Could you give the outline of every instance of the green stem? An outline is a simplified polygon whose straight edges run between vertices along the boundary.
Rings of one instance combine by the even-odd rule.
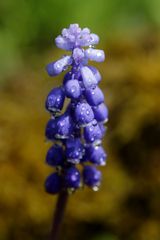
[[[51,231],[50,240],[59,240],[61,230],[64,214],[68,199],[68,192],[66,191],[61,191],[59,194],[57,201],[56,207],[54,215],[53,220]]]

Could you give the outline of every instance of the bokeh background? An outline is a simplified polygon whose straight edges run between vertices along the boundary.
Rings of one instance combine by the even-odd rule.
[[[108,154],[107,166],[103,168],[103,181],[99,192],[93,192],[87,188],[79,191],[70,198],[65,217],[62,240],[160,240],[160,87],[160,0],[83,0],[79,1],[73,0],[0,0],[0,7],[0,158],[0,240],[40,240],[48,239],[53,211],[57,197],[47,195],[44,191],[43,184],[46,176],[53,170],[44,164],[46,151],[51,144],[45,142],[44,129],[49,116],[43,107],[47,93],[55,86],[59,86],[62,76],[50,79],[45,72],[45,65],[61,56],[63,52],[55,48],[54,37],[58,35],[62,28],[66,27],[71,23],[79,23],[81,27],[89,27],[94,32],[100,35],[101,40],[98,47],[104,49],[106,54],[106,61],[101,64],[96,64],[103,77],[101,84],[105,94],[110,116],[107,133],[104,142],[104,146]]]

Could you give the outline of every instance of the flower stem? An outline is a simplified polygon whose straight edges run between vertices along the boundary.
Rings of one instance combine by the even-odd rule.
[[[51,231],[50,240],[59,240],[60,233],[61,231],[61,227],[63,219],[66,206],[68,198],[68,192],[66,191],[61,191],[59,194],[57,201],[56,207],[53,219],[52,227]]]

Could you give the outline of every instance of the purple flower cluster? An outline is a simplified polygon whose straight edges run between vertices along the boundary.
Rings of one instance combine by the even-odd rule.
[[[94,45],[99,43],[99,38],[96,34],[90,33],[90,29],[86,28],[81,29],[78,24],[71,24],[68,29],[63,29],[61,34],[55,40],[57,47],[71,52],[71,55],[65,55],[60,59],[47,65],[46,69],[50,76],[55,76],[68,69],[68,72],[64,75],[63,84],[59,87],[52,89],[48,95],[46,101],[46,108],[51,114],[51,118],[47,124],[45,133],[48,140],[52,141],[53,145],[48,151],[46,158],[47,164],[57,169],[46,179],[45,186],[47,192],[53,194],[57,193],[63,189],[74,191],[83,185],[86,185],[97,191],[101,181],[101,173],[96,167],[100,165],[105,165],[107,155],[101,145],[102,139],[105,133],[104,123],[108,120],[108,110],[104,103],[104,94],[98,86],[98,84],[101,80],[101,76],[99,72],[95,67],[87,65],[89,60],[99,62],[104,61],[105,55],[103,50],[95,49]],[[63,106],[66,98],[69,99],[67,108],[62,112]]]

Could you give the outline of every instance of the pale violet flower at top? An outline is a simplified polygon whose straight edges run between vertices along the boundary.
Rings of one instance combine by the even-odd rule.
[[[85,28],[81,29],[78,24],[71,24],[68,29],[66,28],[63,29],[61,35],[60,35],[55,39],[55,43],[57,47],[72,52],[71,56],[67,55],[68,56],[64,56],[60,59],[47,65],[47,69],[48,73],[50,76],[54,76],[58,75],[63,71],[67,69],[70,66],[74,64],[86,65],[88,62],[88,60],[92,61],[101,62],[105,60],[105,55],[103,50],[95,49],[94,46],[95,45],[99,43],[99,38],[97,34],[91,33],[89,29]]]
[[[81,29],[78,24],[71,24],[69,28],[68,29],[64,28],[62,31],[62,34],[58,36],[55,40],[56,45],[58,48],[62,48],[62,49],[71,51],[76,47],[84,47],[92,45],[98,44],[99,40],[99,39],[98,35],[89,32],[91,31],[87,28],[85,28]]]

